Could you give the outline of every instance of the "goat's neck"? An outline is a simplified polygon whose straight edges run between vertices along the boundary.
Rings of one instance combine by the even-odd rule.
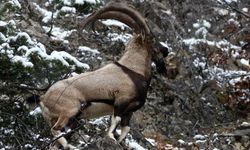
[[[150,49],[150,47],[146,44],[142,44],[141,39],[138,37],[133,37],[128,43],[125,49],[125,53],[124,54],[118,62],[123,65],[137,73],[142,75],[147,79],[149,79],[151,75],[151,61],[152,55]]]

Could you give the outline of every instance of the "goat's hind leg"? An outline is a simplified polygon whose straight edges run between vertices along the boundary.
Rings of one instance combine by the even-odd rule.
[[[63,133],[61,131],[67,124],[69,120],[69,117],[61,115],[60,115],[57,121],[53,127],[52,127],[51,131],[55,139],[56,138],[57,138],[59,139],[57,139],[57,142],[62,145],[64,149],[68,149],[72,150],[77,148],[75,147],[70,144],[69,145],[65,137],[63,136],[62,135]],[[61,138],[60,136],[62,136]]]

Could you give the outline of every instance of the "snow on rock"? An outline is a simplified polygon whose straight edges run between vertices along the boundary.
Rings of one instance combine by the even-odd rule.
[[[104,117],[100,117],[95,119],[90,119],[89,123],[96,125],[100,125],[107,124],[108,120],[109,120],[110,116],[102,116]]]
[[[236,20],[232,18],[228,20],[228,24],[234,24],[235,26],[240,27],[241,26],[238,20],[237,22]]]
[[[94,54],[100,54],[100,52],[96,49],[92,49],[88,47],[84,46],[79,46],[78,50],[82,52],[90,52]]]
[[[244,58],[240,59],[241,64],[245,65],[246,66],[250,66],[249,61],[250,60],[242,59]]]
[[[227,3],[238,2],[238,0],[225,0]]]
[[[247,8],[242,8],[242,11],[246,13],[250,10]]]
[[[139,150],[147,150],[145,148],[140,145],[133,139],[126,138],[125,141],[126,145],[128,145],[130,149]]]
[[[243,123],[239,126],[244,127],[250,127],[250,123],[248,122],[241,122]]]
[[[180,139],[178,141],[179,144],[184,145],[186,142],[184,140]]]
[[[108,33],[108,37],[112,40],[110,41],[123,41],[121,42],[125,43],[133,36],[130,34],[126,34],[128,33],[123,34],[113,33]]]
[[[202,140],[206,139],[206,136],[198,134],[193,137],[195,140]]]
[[[64,6],[60,9],[62,12],[69,13],[76,13],[76,9],[74,7]]]
[[[238,0],[224,0],[229,4],[233,2],[238,2]],[[223,3],[225,2],[222,0],[217,0],[218,2]]]
[[[195,143],[197,144],[201,144],[206,143],[207,140],[196,140]]]
[[[63,4],[66,5],[71,5],[71,0],[63,0]]]
[[[206,65],[205,58],[202,58],[205,60],[200,60],[200,59],[198,56],[193,62],[194,66],[197,67],[202,67],[200,68],[205,69]]]
[[[145,138],[151,145],[156,146],[157,144],[155,140],[156,139],[146,138]]]
[[[246,75],[248,73],[245,71],[240,71],[230,70],[226,70],[219,68],[215,66],[211,67],[207,67],[209,68],[203,71],[209,73],[210,77],[210,79],[216,79],[220,81],[224,81],[226,79],[235,77],[239,77],[239,78],[235,78],[231,80],[230,79],[230,83],[234,83],[240,80],[239,79],[240,77],[238,76],[242,75]]]
[[[70,6],[73,4],[71,3],[82,5],[86,3],[93,4],[101,3],[100,2],[100,0],[75,0],[73,1],[69,0],[63,0],[63,4],[66,5]]]
[[[211,23],[206,20],[203,20],[202,23],[203,26],[209,29],[210,27],[211,29]]]
[[[38,5],[35,3],[33,3],[36,8],[44,17],[42,20],[44,23],[48,23],[52,18],[52,12],[42,8]],[[58,15],[54,14],[54,18],[55,17]]]
[[[216,12],[218,12],[219,15],[224,16],[228,15],[229,14],[229,10],[225,9],[218,8],[214,8]]]
[[[42,111],[40,107],[38,107],[36,108],[28,114],[32,115],[30,116],[35,116],[35,115],[43,113],[42,112]]]
[[[100,3],[100,0],[83,0],[86,2],[92,4]]]
[[[75,4],[78,4],[83,5],[85,2],[85,0],[75,0]]]
[[[51,38],[55,40],[61,40],[65,43],[69,43],[67,39],[66,41],[65,38],[71,35],[71,33],[75,31],[75,30],[66,31],[58,27],[53,27],[51,33],[53,36]],[[51,28],[49,27],[43,26],[43,29],[47,32],[49,32]]]
[[[203,21],[200,21],[196,23],[193,24],[193,27],[196,28],[205,27],[209,29],[210,27],[211,29],[211,23],[206,20],[201,20]]]
[[[224,51],[228,51],[230,49],[241,50],[241,47],[237,46],[232,44],[226,40],[216,41],[210,41],[205,39],[201,39],[192,38],[188,39],[184,39],[183,42],[183,43],[188,46],[190,47],[188,48],[193,50],[195,48],[193,47],[199,44],[207,44],[209,46],[216,46],[218,48],[222,49]]]
[[[3,27],[7,25],[8,23],[4,21],[0,20],[0,27]]]
[[[6,42],[7,38],[0,32],[0,43],[1,41]]]
[[[21,5],[18,0],[10,0],[9,3],[10,3],[14,6],[15,6],[19,8],[21,8]]]
[[[195,33],[196,37],[197,36],[201,35],[203,38],[204,39],[206,39],[208,32],[208,30],[204,27],[202,27],[198,29]]]
[[[168,42],[159,42],[160,44],[168,49],[168,51],[172,51],[172,48],[166,43]]]
[[[108,19],[104,21],[101,21],[104,25],[109,26],[117,26],[121,28],[123,31],[126,27],[127,28],[129,27],[125,24],[119,21],[111,19]]]

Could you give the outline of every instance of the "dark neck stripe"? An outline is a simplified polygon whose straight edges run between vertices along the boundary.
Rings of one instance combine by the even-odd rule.
[[[134,77],[132,76],[137,77],[145,81],[147,81],[146,77],[134,71],[123,65],[118,62],[114,62],[114,64],[121,68],[124,72],[124,73],[128,74],[130,78],[132,78]]]

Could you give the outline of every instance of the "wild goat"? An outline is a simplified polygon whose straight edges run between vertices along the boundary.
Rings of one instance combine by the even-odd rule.
[[[40,97],[40,104],[44,118],[52,128],[51,129],[53,136],[56,137],[60,135],[62,130],[66,125],[70,125],[70,121],[72,118],[79,119],[92,118],[112,114],[111,125],[108,131],[108,136],[115,140],[113,133],[119,122],[121,126],[121,134],[118,140],[120,142],[124,139],[130,129],[129,122],[133,113],[144,105],[151,77],[151,69],[153,45],[153,39],[151,35],[150,30],[146,23],[144,18],[134,9],[121,3],[111,2],[98,11],[87,17],[83,24],[84,28],[88,24],[99,19],[116,19],[126,24],[133,29],[135,33],[126,45],[124,54],[117,62],[109,64],[95,71],[83,73],[79,75],[63,80],[59,81],[49,88],[49,89],[44,95]],[[65,148],[73,149],[74,147],[68,143],[64,136],[56,140]]]

